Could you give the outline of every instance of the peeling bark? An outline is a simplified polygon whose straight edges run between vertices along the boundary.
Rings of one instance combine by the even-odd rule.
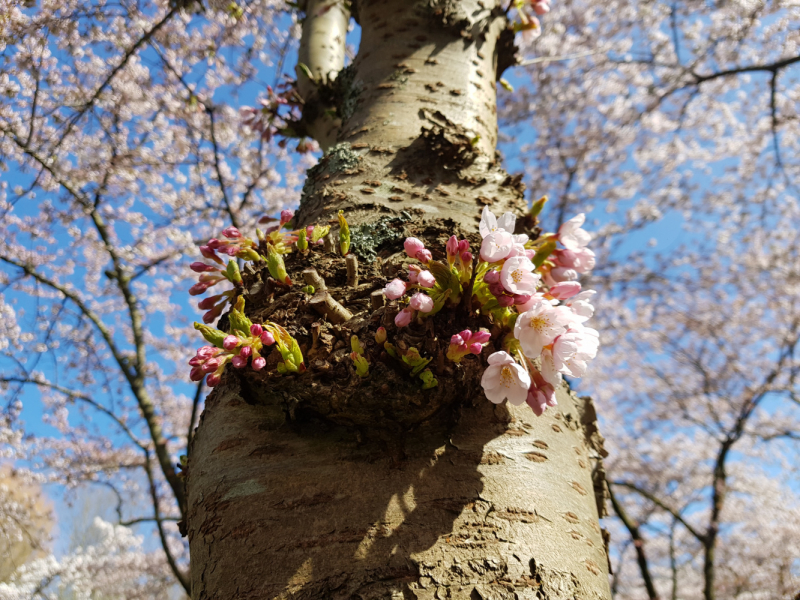
[[[323,372],[273,379],[229,373],[210,396],[192,443],[187,475],[192,595],[197,600],[244,598],[419,599],[609,599],[607,555],[598,519],[605,514],[604,452],[592,402],[560,388],[557,407],[538,418],[526,407],[494,406],[483,397],[478,382],[482,367],[478,357],[449,375],[445,365],[435,366],[440,387],[425,391],[368,348],[371,374],[366,380]],[[447,230],[474,237],[482,206],[519,213],[526,209],[520,178],[511,177],[498,165],[495,82],[508,49],[505,14],[495,1],[360,1],[353,7],[363,28],[361,49],[353,65],[338,74],[337,110],[341,121],[337,142],[308,174],[297,224],[327,222],[342,208],[349,220],[358,264],[358,287],[344,262],[330,266],[333,249],[312,252],[309,264],[286,262],[295,280],[317,281],[316,289],[341,302],[352,315],[341,323],[305,323],[320,317],[298,291],[266,297],[268,284],[256,270],[244,275],[247,305],[253,315],[284,315],[301,345],[330,344],[329,355],[353,332],[365,342],[393,308],[371,294],[401,265],[402,240],[411,232],[437,246]],[[445,333],[434,326],[401,335],[420,335],[420,346],[433,356]]]

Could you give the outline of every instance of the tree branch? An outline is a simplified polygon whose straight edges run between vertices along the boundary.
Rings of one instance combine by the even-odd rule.
[[[679,511],[670,507],[657,497],[646,490],[630,482],[622,481],[612,481],[613,485],[625,487],[637,493],[674,517],[679,522],[699,541],[704,545],[706,536],[698,531],[697,529],[685,520]]]

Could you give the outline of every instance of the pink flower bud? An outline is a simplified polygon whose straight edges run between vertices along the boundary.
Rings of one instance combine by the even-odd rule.
[[[491,293],[497,297],[501,297],[504,293],[504,289],[501,282],[497,281],[489,285],[489,289]]]
[[[218,268],[199,261],[198,262],[194,262],[190,264],[190,269],[195,272],[200,273],[219,270]]]
[[[417,254],[425,248],[424,243],[420,240],[414,237],[410,237],[405,240],[404,244],[404,248],[408,256],[412,258],[417,258]]]
[[[422,262],[427,263],[432,260],[432,255],[430,251],[426,249],[423,249],[416,253],[416,258]]]
[[[401,310],[395,318],[395,325],[398,327],[404,327],[408,325],[411,321],[413,317],[414,311],[408,308]]]
[[[458,254],[462,254],[469,249],[469,241],[465,239],[461,240],[458,244]]]
[[[219,384],[219,383],[221,379],[221,375],[212,374],[207,377],[206,382],[209,387],[214,387]]]
[[[463,344],[464,340],[460,335],[456,334],[451,337],[451,339],[450,344],[459,346]]]
[[[414,309],[424,313],[431,312],[434,306],[434,302],[432,298],[426,294],[420,293],[416,293],[411,298],[409,306]]]
[[[236,348],[240,341],[238,337],[233,335],[229,335],[224,338],[223,343],[223,348],[226,350],[232,350]]]
[[[242,235],[238,229],[234,226],[230,226],[222,231],[222,235],[230,239],[237,239],[242,237]]]
[[[207,246],[204,246],[212,250],[216,250],[221,247],[225,245],[225,243],[215,238],[211,238],[208,242]],[[203,248],[201,245],[201,249]]]
[[[201,254],[204,258],[215,260],[219,262],[219,260],[214,252],[208,245],[204,245],[199,247]]]
[[[247,364],[247,358],[239,356],[236,356],[231,359],[232,364],[235,368],[240,369],[244,368]]]
[[[262,357],[258,357],[253,360],[251,365],[254,371],[259,371],[263,369],[266,365],[266,360]]]
[[[524,252],[524,256],[530,260],[531,260],[535,257],[536,251],[532,249],[526,249]]]
[[[262,326],[259,324],[253,324],[250,328],[250,332],[252,336],[256,337],[260,337],[264,331]]]
[[[193,367],[197,367],[202,365],[204,361],[204,359],[203,359],[198,356],[193,356],[188,362],[189,365]]]
[[[564,281],[550,288],[549,294],[558,300],[564,300],[573,297],[581,291],[581,284],[576,281]]]
[[[220,307],[215,307],[208,311],[203,314],[202,319],[205,324],[209,324],[213,322],[221,313],[222,309],[222,305],[218,306]]]
[[[419,265],[409,265],[409,272],[408,276],[411,283],[417,283],[419,274],[422,270]]]
[[[576,280],[578,277],[578,273],[573,269],[562,267],[558,267],[551,270],[550,274],[553,280],[560,283],[560,282]]]
[[[474,344],[470,344],[469,349],[472,354],[478,355],[482,352],[483,345],[479,343],[472,343]]]
[[[472,263],[473,259],[473,254],[470,252],[463,252],[461,255],[461,259],[462,263],[467,264],[467,265]]]
[[[484,281],[488,284],[492,284],[500,282],[500,272],[493,269],[486,272],[484,276]]]
[[[448,256],[454,256],[458,253],[459,247],[459,243],[456,236],[451,236],[448,240],[446,244],[446,249]]]
[[[198,282],[189,288],[189,295],[194,296],[199,295],[205,292],[212,284],[208,282]]]
[[[201,381],[205,375],[201,367],[196,366],[190,370],[190,381]]]
[[[395,300],[401,297],[406,291],[406,284],[401,280],[396,278],[389,283],[383,290],[384,295],[391,300]]]
[[[239,252],[239,248],[236,246],[228,246],[222,250],[229,256],[234,257]]]
[[[464,330],[458,334],[463,340],[464,342],[468,342],[473,336],[472,332],[469,330]]]
[[[387,337],[386,329],[383,327],[379,327],[376,332],[375,337],[375,342],[378,344],[382,344],[386,341]]]
[[[511,296],[502,295],[497,297],[498,304],[503,307],[508,307],[514,304],[514,298]]]
[[[281,226],[282,226],[291,221],[295,213],[291,210],[286,209],[281,211],[280,216],[280,222]]]
[[[261,336],[261,341],[264,346],[270,346],[275,343],[275,339],[272,333],[268,331],[264,331]]]
[[[210,358],[219,354],[219,349],[212,346],[205,345],[197,350],[197,356],[204,360]]]
[[[476,343],[485,344],[490,340],[491,336],[489,332],[479,330],[472,335],[471,341]]]
[[[208,373],[215,371],[219,367],[221,363],[221,359],[217,357],[212,357],[214,358],[209,359],[203,364],[201,368],[202,368],[203,372]]]
[[[519,305],[526,304],[532,298],[532,294],[517,294],[513,295],[514,305]]]
[[[433,288],[435,284],[435,278],[430,271],[425,270],[420,272],[418,278],[417,283],[421,286],[425,288]]]
[[[239,356],[245,358],[249,358],[252,354],[252,347],[250,346],[245,346],[240,349]]]
[[[544,0],[539,1],[534,3],[533,8],[537,15],[542,16],[550,11],[550,3]]]
[[[212,309],[220,298],[219,294],[218,296],[213,296],[205,298],[197,304],[199,310],[208,310]]]

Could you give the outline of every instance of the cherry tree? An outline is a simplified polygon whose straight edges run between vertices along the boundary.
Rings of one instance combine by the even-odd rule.
[[[78,1],[0,6],[1,75],[0,142],[7,174],[2,183],[0,335],[9,440],[17,440],[14,458],[35,464],[39,477],[63,486],[100,485],[115,490],[119,524],[97,524],[107,535],[90,552],[137,559],[121,594],[158,597],[167,573],[194,595],[234,581],[250,590],[261,583],[247,552],[275,551],[269,584],[291,596],[318,590],[378,595],[413,579],[417,597],[523,594],[538,587],[545,596],[588,585],[599,595],[606,564],[595,516],[606,492],[601,472],[565,491],[547,487],[596,462],[602,452],[590,408],[559,391],[559,407],[538,418],[525,406],[494,409],[478,388],[455,436],[442,422],[399,441],[396,432],[362,426],[355,435],[305,415],[296,389],[271,407],[224,374],[192,446],[207,387],[190,383],[186,363],[197,340],[184,304],[199,246],[231,225],[252,236],[257,220],[303,198],[292,225],[337,226],[337,211],[344,208],[359,255],[361,285],[392,281],[369,267],[378,255],[391,269],[409,233],[435,251],[451,233],[473,237],[481,210],[527,212],[521,188],[492,162],[497,141],[513,164],[522,164],[534,196],[550,195],[541,223],[554,233],[576,213],[589,212],[598,266],[589,280],[599,292],[598,316],[603,346],[586,387],[597,399],[611,456],[605,461],[611,509],[612,592],[626,598],[786,596],[796,592],[796,491],[764,474],[791,475],[795,464],[795,235],[797,158],[797,6],[789,2],[560,2],[550,3],[432,2],[415,15],[402,3],[308,3],[301,14],[280,2],[113,5]],[[16,593],[98,576],[78,569],[79,557],[50,558],[16,574]],[[25,388],[37,389],[50,431],[22,445]],[[342,329],[317,332],[337,348],[357,374],[359,356]],[[151,525],[163,550],[152,555],[120,527]],[[362,41],[353,64],[345,68],[345,37],[351,15],[361,25]],[[577,462],[550,439],[556,428],[576,439]],[[497,550],[498,538],[540,545],[536,551]],[[319,166],[291,150],[316,149],[314,139],[327,151]],[[678,243],[653,231],[663,216],[682,236]],[[187,546],[175,523],[188,524],[193,556],[190,577]],[[187,453],[191,502],[176,463]],[[651,235],[662,238],[652,249],[630,244]],[[451,352],[473,360],[463,336]],[[226,296],[203,311],[229,311]],[[411,298],[410,310],[425,313],[426,300]],[[225,574],[208,579],[209,565],[225,565]],[[581,550],[555,562],[572,543]],[[288,418],[298,431],[275,429]],[[137,589],[136,567],[149,583]]]

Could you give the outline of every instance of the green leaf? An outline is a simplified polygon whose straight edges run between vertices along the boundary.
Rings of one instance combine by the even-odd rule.
[[[240,331],[247,337],[251,336],[250,329],[253,323],[244,313],[244,308],[245,302],[243,296],[239,296],[233,309],[229,314],[229,320],[232,331]]]
[[[242,283],[241,273],[238,267],[238,263],[232,259],[228,263],[225,273],[226,278],[233,283]]]
[[[438,380],[436,380],[433,374],[430,369],[426,369],[419,374],[419,378],[423,381],[422,389],[430,389],[434,387],[438,386]]]
[[[318,225],[314,227],[312,233],[312,242],[315,243],[327,235],[330,231],[330,226],[322,226]]]
[[[338,211],[338,217],[340,228],[339,233],[340,249],[342,256],[346,256],[348,254],[350,247],[351,236],[349,227],[342,210]]]

